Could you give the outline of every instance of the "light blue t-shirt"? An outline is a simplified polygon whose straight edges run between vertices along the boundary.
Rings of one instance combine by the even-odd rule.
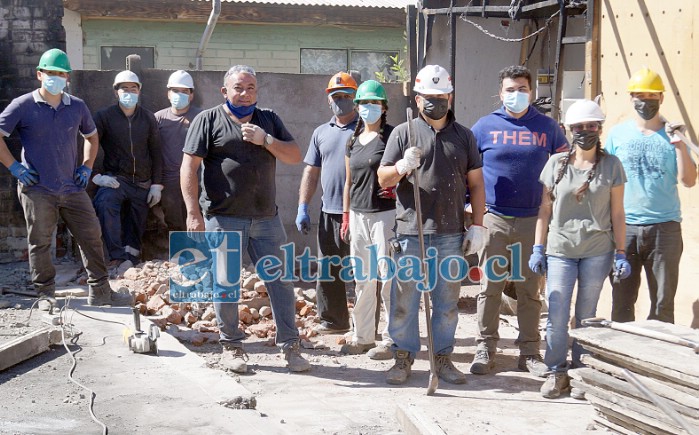
[[[668,137],[663,129],[645,137],[637,127],[635,121],[632,120],[612,127],[605,144],[606,151],[618,157],[622,163],[628,180],[625,186],[624,205],[626,216],[626,223],[634,225],[645,225],[672,221],[681,222],[681,206],[677,187],[678,181],[678,171],[675,148],[670,142]]]
[[[329,214],[343,214],[343,193],[345,181],[345,156],[347,144],[357,125],[358,116],[349,124],[340,127],[334,116],[329,122],[317,127],[312,136],[304,161],[308,165],[321,168],[321,186],[323,191],[322,200],[322,211]]]

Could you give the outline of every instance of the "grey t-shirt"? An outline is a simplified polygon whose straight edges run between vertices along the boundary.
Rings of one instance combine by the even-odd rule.
[[[358,116],[350,123],[344,126],[338,125],[334,116],[331,121],[316,128],[312,136],[304,161],[308,165],[321,168],[322,206],[322,211],[329,214],[343,214],[343,193],[345,181],[345,152],[347,143],[356,128]]]
[[[204,111],[194,118],[187,135],[183,152],[203,158],[203,165],[201,179],[202,189],[200,201],[204,215],[221,215],[245,218],[257,218],[272,217],[276,215],[276,185],[275,181],[276,157],[263,147],[242,139],[241,125],[233,121],[222,105]],[[293,137],[287,130],[278,116],[271,109],[257,109],[253,112],[251,123],[259,126],[280,141],[293,141]]]
[[[164,182],[178,180],[181,165],[183,157],[183,148],[187,132],[192,121],[203,109],[190,106],[189,110],[184,114],[180,115],[174,114],[170,107],[165,108],[155,113],[155,117],[158,125],[161,141],[161,147],[163,158],[162,178]]]
[[[616,156],[605,154],[597,165],[596,174],[580,203],[576,198],[575,192],[586,181],[589,170],[576,169],[570,163],[566,168],[562,179],[554,188],[553,192],[555,196],[547,240],[547,255],[571,258],[584,258],[602,255],[615,249],[611,216],[611,188],[626,183],[626,177],[620,160]],[[548,187],[553,186],[566,153],[559,153],[550,157],[540,176],[540,182]]]
[[[423,229],[425,234],[455,234],[463,232],[464,222],[464,206],[467,188],[466,176],[469,171],[483,167],[474,135],[469,129],[455,122],[453,113],[449,112],[448,124],[438,133],[425,121],[420,117],[413,120],[416,143],[422,150],[421,166],[416,170],[420,172],[420,196],[423,219]],[[397,234],[418,235],[414,200],[413,177],[403,177],[397,185],[397,199],[396,210]],[[410,146],[408,136],[408,126],[407,122],[395,127],[389,139],[380,165],[393,165],[404,156],[405,152]]]

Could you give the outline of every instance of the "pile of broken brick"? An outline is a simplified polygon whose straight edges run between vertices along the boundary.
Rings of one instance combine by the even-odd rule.
[[[126,288],[134,295],[139,312],[163,330],[182,340],[198,346],[206,342],[217,342],[219,338],[219,331],[212,302],[178,302],[170,300],[170,276],[177,272],[177,265],[171,262],[156,260],[143,263],[128,269],[115,282],[116,289]],[[241,296],[238,306],[240,323],[239,328],[247,334],[262,338],[274,339],[276,332],[266,286],[258,277],[251,266],[241,270]],[[297,318],[296,323],[302,342],[307,341],[317,333],[312,329],[319,321],[315,307],[315,289],[305,290],[298,287],[294,289]]]

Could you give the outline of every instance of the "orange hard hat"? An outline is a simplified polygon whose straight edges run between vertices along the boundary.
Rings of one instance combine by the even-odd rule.
[[[328,83],[328,88],[327,86],[326,91],[329,95],[337,91],[340,91],[348,93],[354,93],[357,89],[357,84],[354,78],[350,74],[343,72],[339,72],[333,76]]]

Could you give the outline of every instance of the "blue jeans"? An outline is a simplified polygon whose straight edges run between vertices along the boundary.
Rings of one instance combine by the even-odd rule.
[[[146,226],[147,217],[149,208],[147,203],[148,189],[127,181],[121,177],[117,177],[120,184],[119,188],[100,187],[93,201],[101,227],[106,249],[110,260],[129,260],[136,264],[140,262],[141,242]]]
[[[576,328],[582,327],[581,321],[588,318],[595,317],[597,305],[604,281],[611,271],[613,260],[613,252],[597,256],[584,258],[568,258],[552,256],[547,257],[548,271],[547,275],[546,296],[549,308],[546,330],[546,350],[544,358],[544,362],[551,371],[563,372],[567,370],[568,329],[573,291],[577,280],[578,288],[575,309]],[[580,366],[580,355],[585,352],[580,345],[574,341],[572,351],[573,365]]]
[[[286,241],[286,236],[280,219],[278,215],[271,218],[254,219],[225,216],[207,216],[205,220],[206,231],[222,230],[227,231],[237,231],[241,233],[241,252],[246,249],[254,265],[261,258],[268,255],[275,255],[283,261],[285,259],[280,248]],[[265,282],[270,299],[273,316],[277,330],[276,337],[277,346],[283,349],[293,344],[299,340],[299,335],[295,323],[295,297],[292,283],[279,280]],[[214,306],[220,331],[220,343],[241,346],[245,335],[239,328],[238,303],[229,303],[215,302]],[[284,264],[281,270],[286,270]]]
[[[401,280],[397,277],[392,283],[390,301],[389,336],[393,339],[394,343],[392,347],[394,351],[400,350],[409,351],[411,360],[420,349],[419,318],[419,310],[422,294],[416,287],[418,282],[414,280]],[[437,273],[436,285],[431,292],[432,310],[431,322],[432,326],[434,355],[448,355],[452,353],[455,341],[455,333],[458,321],[458,310],[457,306],[460,289],[460,279],[450,283]],[[462,234],[431,234],[424,236],[425,242],[425,248],[433,247],[437,249],[437,263],[441,262],[446,256],[455,256],[462,257]],[[394,255],[399,270],[401,258],[408,256],[420,257],[419,241],[417,236],[405,235],[399,235],[398,239],[402,252]]]
[[[680,259],[683,251],[683,243],[680,223],[672,221],[650,225],[626,225],[626,255],[631,267],[631,274],[628,278],[612,284],[613,290],[612,321],[626,322],[635,320],[635,304],[637,300],[641,281],[641,272],[645,268],[651,303],[648,319],[674,323],[674,300],[678,284]]]

